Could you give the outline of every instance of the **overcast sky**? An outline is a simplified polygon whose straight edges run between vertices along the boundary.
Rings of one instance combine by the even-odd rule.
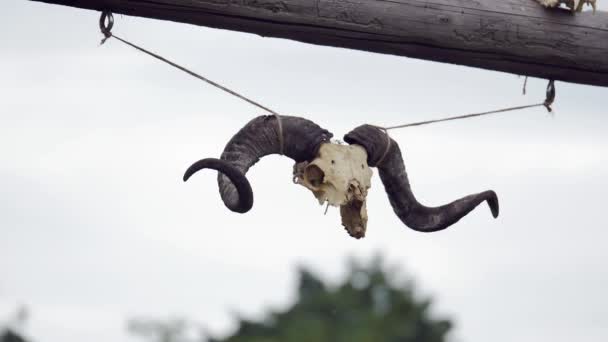
[[[124,324],[130,316],[184,316],[202,323],[211,331],[223,335],[231,330],[235,313],[256,318],[267,308],[283,308],[292,301],[296,264],[308,265],[330,279],[340,280],[347,256],[365,259],[379,250],[414,277],[421,293],[436,298],[435,312],[456,319],[453,341],[532,342],[605,342],[608,338],[608,228],[605,220],[608,165],[608,88],[559,83],[555,117],[540,108],[496,116],[392,132],[401,147],[415,194],[425,204],[438,205],[470,193],[494,188],[501,201],[501,216],[495,221],[483,205],[448,230],[426,235],[408,229],[395,217],[376,173],[368,199],[368,235],[362,240],[351,239],[340,225],[339,211],[331,208],[326,217],[311,193],[291,182],[292,160],[276,156],[266,157],[247,174],[255,193],[255,207],[245,216],[228,211],[220,200],[214,172],[202,172],[186,183],[180,181],[185,168],[200,157],[218,156],[231,135],[261,111],[112,40],[99,48],[98,13],[20,0],[1,0],[0,19],[0,322],[22,303],[33,313],[24,331],[37,342],[131,341]],[[521,96],[522,78],[513,75],[357,51],[308,45],[290,41],[133,17],[117,16],[114,32],[242,92],[283,113],[305,116],[341,137],[360,123],[395,124],[542,101],[546,82],[531,78],[527,96]]]

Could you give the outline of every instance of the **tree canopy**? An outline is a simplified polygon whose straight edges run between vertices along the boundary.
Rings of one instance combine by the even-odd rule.
[[[239,319],[237,330],[230,336],[223,339],[210,339],[211,342],[367,342],[385,341],[390,342],[443,342],[452,325],[449,320],[433,318],[430,312],[431,300],[415,298],[412,284],[398,285],[390,279],[391,274],[383,268],[381,262],[375,261],[364,267],[353,262],[344,281],[333,287],[324,282],[319,276],[304,267],[299,270],[299,279],[296,302],[285,311],[268,313],[266,317],[258,321]]]
[[[5,331],[1,332],[0,333],[0,342],[26,342],[26,340],[20,335],[16,332],[10,329],[6,329]]]

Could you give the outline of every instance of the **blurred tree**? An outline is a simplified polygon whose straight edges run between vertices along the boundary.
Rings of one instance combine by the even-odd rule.
[[[197,333],[188,338],[186,332],[197,326],[182,320],[133,320],[129,325],[130,331],[154,342],[266,342],[443,342],[452,325],[448,320],[433,318],[429,311],[431,301],[418,299],[414,294],[411,282],[399,282],[397,279],[400,275],[397,269],[386,269],[381,258],[377,257],[365,266],[351,260],[345,280],[336,286],[330,286],[317,275],[305,268],[299,269],[299,279],[296,302],[283,312],[272,312],[260,321],[239,319],[237,330],[230,336],[223,339],[213,338],[205,338],[204,329],[195,329]]]
[[[210,339],[211,342],[377,342],[443,342],[452,325],[450,321],[432,318],[429,312],[431,300],[419,300],[414,297],[412,284],[399,286],[388,276],[396,274],[383,269],[381,258],[377,258],[365,267],[351,261],[349,273],[345,281],[332,289],[316,275],[308,270],[300,268],[299,275],[298,296],[295,304],[283,312],[272,313],[259,322],[240,320],[236,333],[224,339]]]
[[[4,332],[0,332],[0,342],[26,342],[26,340],[21,336],[15,332],[10,329],[6,329]]]
[[[27,342],[25,338],[16,331],[23,327],[28,318],[29,314],[27,308],[24,306],[20,306],[16,311],[13,317],[10,318],[6,323],[7,327],[0,331],[0,342]]]

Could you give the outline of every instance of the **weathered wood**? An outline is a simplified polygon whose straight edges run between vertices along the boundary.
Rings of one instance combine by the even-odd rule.
[[[96,10],[108,9],[115,13],[161,19],[290,39],[314,44],[341,47],[450,63],[548,79],[608,87],[608,12],[570,14],[564,10],[546,10],[533,0],[32,0]]]

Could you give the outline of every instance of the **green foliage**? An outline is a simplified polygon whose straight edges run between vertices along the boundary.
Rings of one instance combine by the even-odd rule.
[[[382,263],[379,259],[364,267],[352,262],[349,273],[344,282],[335,287],[330,287],[315,274],[303,268],[299,272],[298,296],[295,304],[284,312],[272,313],[260,322],[241,320],[235,333],[224,339],[210,339],[211,342],[388,342],[442,342],[451,327],[450,321],[434,319],[429,313],[430,301],[415,299],[411,285],[398,286],[388,278],[390,273],[382,268]]]
[[[4,326],[6,327],[0,330],[0,342],[26,342],[26,340],[20,333],[25,323],[28,319],[29,313],[27,307],[23,306],[19,306],[16,310],[14,314],[5,322],[1,322],[0,326]]]
[[[0,332],[0,342],[26,342],[26,340],[21,336],[15,332],[9,329],[8,329],[3,332]]]

